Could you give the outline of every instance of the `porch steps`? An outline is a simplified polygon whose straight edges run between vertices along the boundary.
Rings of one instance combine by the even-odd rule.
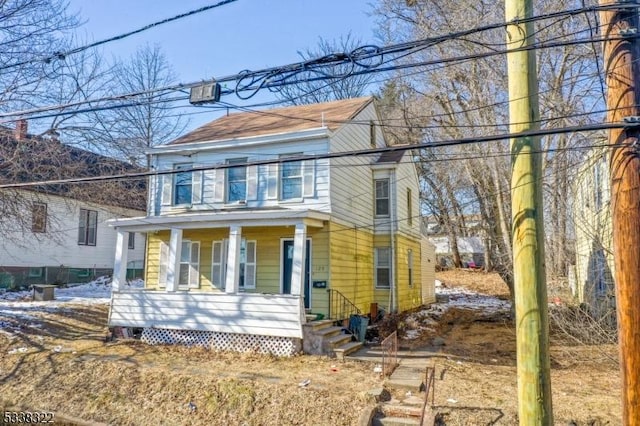
[[[338,360],[344,360],[347,355],[356,351],[362,347],[364,343],[355,341],[357,342],[349,342],[342,345],[334,349],[334,352]]]
[[[348,354],[360,348],[363,344],[359,342],[351,342],[352,335],[343,333],[343,327],[335,326],[333,320],[322,320],[309,322],[303,325],[303,351],[309,354],[334,356],[341,360]]]

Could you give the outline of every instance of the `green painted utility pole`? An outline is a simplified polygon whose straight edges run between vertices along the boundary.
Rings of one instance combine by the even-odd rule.
[[[511,185],[512,207],[512,230],[517,346],[518,400],[520,425],[553,425],[550,370],[547,299],[544,258],[544,240],[540,147],[540,137],[521,137],[511,139],[512,175]],[[535,50],[524,50],[507,53],[509,98],[510,132],[516,133],[539,128],[538,88],[536,70]],[[507,49],[514,49],[534,45],[533,22],[507,25]],[[533,13],[532,0],[505,0],[505,16],[507,23],[532,17]]]

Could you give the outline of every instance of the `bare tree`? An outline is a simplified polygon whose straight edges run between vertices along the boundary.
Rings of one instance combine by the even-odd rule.
[[[111,72],[112,85],[108,86],[109,93],[143,93],[135,98],[135,105],[97,112],[91,115],[100,136],[95,142],[101,145],[97,148],[107,153],[139,165],[147,165],[144,151],[148,148],[169,142],[183,132],[189,122],[183,116],[177,113],[175,103],[171,98],[175,95],[166,91],[158,92],[154,90],[173,85],[176,81],[176,75],[159,47],[146,45],[138,50],[128,61],[116,63]]]
[[[416,128],[421,128],[421,141],[464,138],[508,132],[508,107],[505,55],[495,55],[478,58],[474,55],[494,52],[505,48],[504,31],[499,29],[476,33],[462,38],[452,38],[431,46],[402,60],[406,62],[435,61],[456,56],[469,56],[468,60],[399,72],[394,77],[396,89],[406,93],[401,97],[409,101],[387,109],[385,116],[388,129],[402,138],[402,126],[406,126],[409,140],[415,139]],[[486,248],[490,253],[490,261],[501,274],[513,293],[511,239],[509,146],[506,141],[425,150],[422,167],[424,180],[432,195],[458,198],[444,203],[452,223],[464,223],[464,213],[471,211],[482,216],[484,229],[489,237]],[[551,128],[596,121],[601,117],[587,115],[598,106],[599,98],[593,46],[587,43],[538,50],[542,117],[544,127]],[[502,0],[478,0],[463,3],[440,0],[409,1],[401,0],[381,0],[375,9],[380,21],[380,33],[387,42],[401,42],[461,31],[460,22],[464,22],[464,29],[496,23],[504,14]],[[550,150],[546,155],[545,172],[548,243],[554,247],[548,253],[549,275],[566,277],[566,263],[570,260],[568,206],[571,197],[569,172],[578,159],[578,154],[573,149],[590,143],[585,137],[572,136],[544,138],[544,147]],[[556,18],[552,21],[541,21],[536,24],[538,40],[572,40],[585,33],[590,21],[583,15]],[[579,1],[561,2],[546,0],[537,3],[539,14],[582,6]]]
[[[295,74],[284,81],[291,83],[277,88],[276,96],[288,103],[294,105],[317,103],[363,96],[367,93],[369,84],[373,78],[373,74],[351,75],[352,71],[358,71],[358,65],[352,61],[348,61],[341,65],[324,68],[314,71],[307,71]],[[303,61],[320,58],[343,56],[348,58],[363,48],[361,40],[353,38],[351,34],[336,40],[330,41],[320,38],[318,45],[314,48],[298,53]],[[312,80],[319,77],[323,79]]]
[[[41,87],[47,82],[49,65],[65,47],[65,33],[78,26],[79,22],[75,16],[69,12],[68,3],[64,0],[11,0],[2,2],[0,8],[0,99],[0,110],[7,111],[32,106],[38,103]]]

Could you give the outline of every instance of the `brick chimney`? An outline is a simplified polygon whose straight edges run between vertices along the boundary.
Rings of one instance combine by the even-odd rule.
[[[21,119],[16,122],[15,132],[14,130],[14,136],[17,141],[25,140],[27,136],[28,127],[28,123],[26,119]]]

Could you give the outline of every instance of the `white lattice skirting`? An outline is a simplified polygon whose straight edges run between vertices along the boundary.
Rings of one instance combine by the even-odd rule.
[[[178,330],[155,328],[144,328],[141,338],[143,342],[153,345],[160,344],[180,344],[190,346],[200,346],[216,350],[270,354],[277,356],[292,356],[300,350],[300,339],[284,337],[253,335],[191,330]]]

